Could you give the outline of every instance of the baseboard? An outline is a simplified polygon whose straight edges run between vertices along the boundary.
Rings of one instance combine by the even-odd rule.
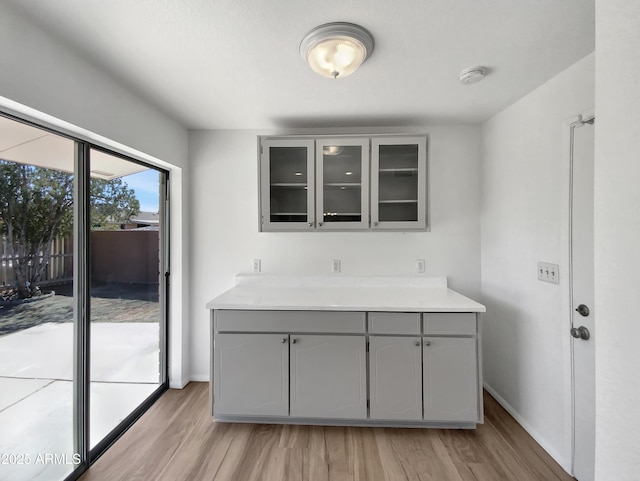
[[[209,382],[209,374],[191,374],[188,378],[184,378],[179,382],[170,382],[169,388],[174,389],[183,389],[188,383],[192,381],[199,382]]]
[[[489,394],[514,418],[533,439],[553,458],[568,474],[572,475],[571,470],[571,460],[560,455],[556,450],[552,448],[544,438],[538,434],[528,422],[503,398],[488,384],[484,382],[484,387]]]
[[[172,382],[169,383],[169,388],[172,389],[182,389],[188,384],[188,380],[187,382],[182,382],[178,383]]]

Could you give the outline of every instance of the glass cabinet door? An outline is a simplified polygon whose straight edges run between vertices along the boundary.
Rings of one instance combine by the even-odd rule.
[[[283,139],[281,140],[264,140],[261,145],[261,226],[263,231],[274,230],[290,230],[311,229],[315,228],[314,209],[314,140],[303,140]]]
[[[316,219],[319,229],[339,229],[368,228],[369,222],[369,191],[368,187],[369,171],[369,139],[321,139],[316,142],[316,173],[317,191],[316,195],[317,207]]]
[[[372,229],[392,228],[397,229],[407,229],[426,228],[426,137],[372,138]]]

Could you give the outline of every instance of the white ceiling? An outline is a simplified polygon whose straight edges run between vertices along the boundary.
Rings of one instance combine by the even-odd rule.
[[[98,1],[74,0],[4,0],[85,57],[111,73],[188,128],[246,128],[411,125],[422,125],[429,122],[479,122],[487,119],[594,50],[595,13],[593,0],[207,0],[120,0]],[[299,57],[298,46],[307,31],[318,25],[334,21],[359,23],[373,34],[376,44],[372,57],[352,76],[337,80],[320,78]],[[464,86],[457,81],[460,70],[477,65],[487,66],[491,72],[481,83]]]

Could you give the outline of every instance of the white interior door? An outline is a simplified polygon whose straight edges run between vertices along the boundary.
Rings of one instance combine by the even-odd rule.
[[[594,260],[593,230],[594,226],[594,127],[593,118],[585,117],[586,122],[580,122],[572,126],[572,145],[573,149],[570,193],[571,197],[570,274],[570,294],[572,301],[572,324],[573,380],[574,436],[573,475],[580,481],[592,481],[594,477],[595,435],[595,349]]]

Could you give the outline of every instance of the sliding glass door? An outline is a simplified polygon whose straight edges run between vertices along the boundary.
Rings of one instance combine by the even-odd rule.
[[[74,443],[74,278],[73,273],[74,213],[74,141],[0,116],[0,479],[4,481],[43,479],[63,479],[72,472],[80,461]]]
[[[76,479],[89,465],[167,387],[166,352],[166,276],[168,272],[166,233],[166,172],[138,161],[26,123],[0,116],[0,481]]]
[[[164,329],[164,310],[160,302],[163,297],[164,261],[161,242],[164,223],[161,215],[163,174],[151,168],[99,150],[90,149],[90,160],[92,176],[90,183],[90,270],[91,274],[90,297],[91,313],[90,336],[90,449],[99,443],[164,382],[161,354]]]

